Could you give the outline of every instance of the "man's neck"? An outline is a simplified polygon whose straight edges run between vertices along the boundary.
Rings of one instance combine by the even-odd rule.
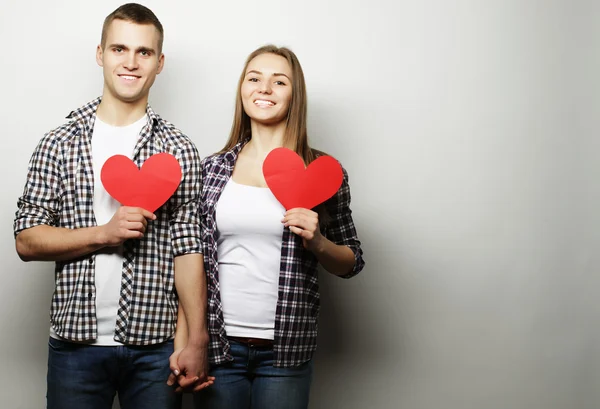
[[[96,113],[99,119],[103,122],[113,126],[126,126],[136,122],[144,116],[146,112],[148,98],[147,97],[131,103],[121,101],[115,98],[109,93],[105,92]]]

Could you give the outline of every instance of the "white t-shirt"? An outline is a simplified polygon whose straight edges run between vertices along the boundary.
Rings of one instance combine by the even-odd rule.
[[[281,250],[284,225],[281,221],[285,213],[285,209],[277,200],[269,189],[238,184],[230,179],[224,188],[216,207],[216,213],[219,279],[226,334],[232,336],[274,339],[275,317],[278,295]]]
[[[141,130],[148,120],[145,114],[141,119],[129,125],[121,127],[108,125],[96,117],[92,138],[92,157],[94,180],[94,190],[93,209],[97,225],[104,225],[110,221],[120,204],[108,194],[101,181],[101,168],[109,157],[119,154],[131,158]],[[113,339],[119,303],[123,262],[123,250],[122,246],[104,248],[98,251],[95,258],[96,313],[98,329],[98,338],[90,344],[103,346],[122,345]],[[51,328],[51,336],[59,338]]]

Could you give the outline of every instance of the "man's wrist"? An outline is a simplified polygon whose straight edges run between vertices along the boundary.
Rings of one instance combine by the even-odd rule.
[[[104,247],[108,245],[108,239],[105,230],[105,225],[100,225],[102,226],[98,226],[92,227],[92,245],[97,245],[102,246]]]

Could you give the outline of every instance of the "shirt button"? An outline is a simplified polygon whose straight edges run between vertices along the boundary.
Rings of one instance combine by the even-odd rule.
[[[94,260],[93,259],[89,259],[89,263],[90,265],[93,264]]]
[[[92,298],[93,294],[92,293],[88,293],[88,297],[91,298]]]

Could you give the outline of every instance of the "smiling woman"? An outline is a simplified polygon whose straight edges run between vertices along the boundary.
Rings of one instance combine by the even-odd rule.
[[[208,282],[210,374],[215,377],[214,385],[194,395],[196,408],[217,409],[236,408],[307,409],[311,382],[319,313],[318,264],[334,275],[349,278],[359,273],[364,265],[361,248],[351,215],[349,185],[345,171],[342,185],[332,198],[323,204],[323,213],[328,216],[326,222],[315,209],[295,208],[287,211],[267,187],[262,170],[266,156],[276,148],[285,147],[295,151],[307,165],[323,153],[309,148],[306,125],[307,102],[303,71],[294,53],[288,49],[268,45],[258,49],[248,57],[238,84],[235,113],[229,140],[222,151],[202,161],[201,217],[204,259]],[[175,339],[179,349],[182,339]]]
[[[292,75],[290,66],[284,57],[269,53],[256,56],[248,65],[244,80],[241,86],[241,94],[243,107],[247,115],[265,124],[272,124],[281,123],[288,113],[292,92]]]

